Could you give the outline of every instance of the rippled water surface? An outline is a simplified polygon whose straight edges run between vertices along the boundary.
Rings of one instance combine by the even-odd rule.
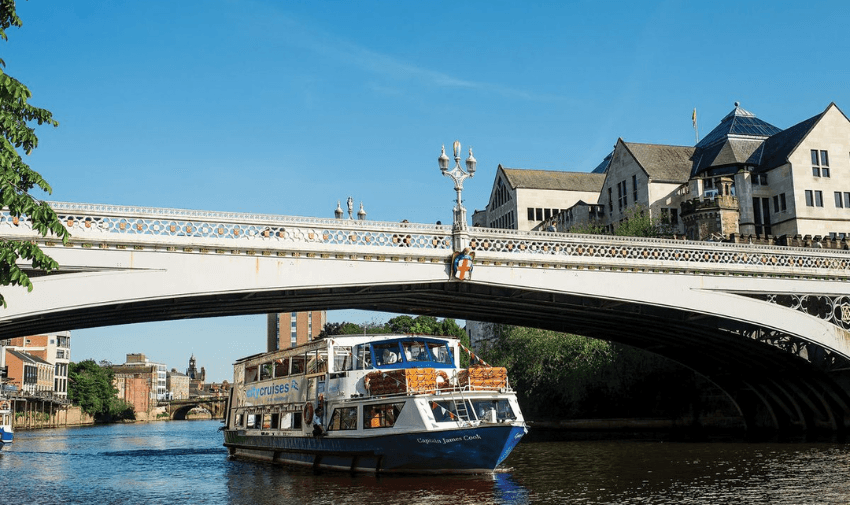
[[[673,504],[689,503],[820,504],[850,502],[850,449],[843,444],[685,443],[639,441],[522,442],[507,461],[505,470],[492,475],[423,477],[357,476],[335,473],[314,474],[309,471],[228,459],[217,421],[180,421],[19,432],[13,446],[0,452],[0,503],[42,503],[153,504],[161,503],[318,504],[484,504],[488,503]]]

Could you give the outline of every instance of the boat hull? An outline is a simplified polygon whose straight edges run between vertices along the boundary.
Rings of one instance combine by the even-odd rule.
[[[225,431],[225,445],[233,456],[325,469],[380,473],[490,473],[507,457],[526,431],[525,426],[502,425],[482,425],[441,431],[413,432],[354,438],[342,437],[323,437],[250,435],[234,430]]]

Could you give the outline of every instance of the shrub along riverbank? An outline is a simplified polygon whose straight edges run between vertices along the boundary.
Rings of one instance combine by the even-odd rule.
[[[671,360],[634,348],[580,336],[530,328],[501,325],[495,327],[495,338],[480,352],[493,366],[505,366],[527,419],[542,421],[540,425],[579,429],[635,428],[634,419],[656,420],[644,425],[657,427],[690,425],[727,427],[739,425],[737,411],[723,392],[703,377]],[[589,420],[582,423],[564,421]],[[657,423],[660,418],[669,423]],[[616,423],[603,421],[618,419]]]

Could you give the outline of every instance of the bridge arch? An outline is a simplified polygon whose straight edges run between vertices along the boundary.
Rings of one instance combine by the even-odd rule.
[[[33,279],[34,292],[4,291],[10,307],[0,317],[0,337],[143,321],[319,309],[357,309],[430,315],[528,326],[568,332],[624,343],[673,359],[709,378],[730,395],[750,427],[800,431],[822,429],[843,432],[850,424],[847,393],[824,372],[811,364],[817,358],[829,365],[850,358],[848,283],[850,279],[850,255],[846,252],[740,245],[472,229],[464,239],[476,253],[472,280],[458,281],[450,277],[451,230],[441,226],[196,213],[158,209],[138,210],[67,205],[62,218],[71,228],[73,239],[68,246],[37,239],[62,266],[61,272]],[[0,236],[33,238],[32,230],[0,215]],[[828,311],[800,302],[806,297],[827,302]]]

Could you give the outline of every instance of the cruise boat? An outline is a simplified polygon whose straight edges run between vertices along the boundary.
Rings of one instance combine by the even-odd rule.
[[[293,348],[246,357],[234,363],[234,381],[229,400],[224,429],[224,444],[232,456],[324,469],[379,473],[493,473],[528,430],[504,368],[487,366],[459,367],[462,348],[457,338],[414,335],[353,335],[330,337]]]
[[[14,435],[13,432],[13,413],[10,407],[10,400],[0,397],[0,451],[8,444],[12,444]]]

